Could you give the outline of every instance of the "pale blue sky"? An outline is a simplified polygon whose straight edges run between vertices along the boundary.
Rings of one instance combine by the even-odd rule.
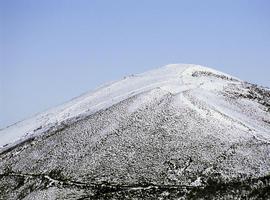
[[[0,98],[0,127],[3,127],[59,104],[90,90],[105,82],[118,79],[126,75],[145,71],[153,68],[171,63],[191,63],[209,66],[248,81],[270,87],[270,1],[266,0],[185,0],[91,0],[0,0],[0,79],[1,83]]]

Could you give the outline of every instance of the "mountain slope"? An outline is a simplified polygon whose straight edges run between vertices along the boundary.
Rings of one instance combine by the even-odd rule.
[[[101,87],[94,91],[81,96],[63,105],[16,124],[0,131],[0,139],[2,147],[0,161],[0,196],[4,199],[106,199],[111,198],[172,199],[182,197],[187,198],[224,198],[237,197],[264,198],[268,197],[270,162],[270,93],[268,89],[247,83],[223,73],[197,65],[169,65],[141,74],[127,77],[121,80]]]

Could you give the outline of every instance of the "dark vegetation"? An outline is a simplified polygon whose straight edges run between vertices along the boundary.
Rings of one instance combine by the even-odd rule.
[[[224,80],[233,81],[238,81],[237,79],[223,75],[217,74],[211,72],[205,71],[197,71],[193,73],[192,76],[195,77],[203,76],[212,77],[219,78]]]
[[[86,183],[72,180],[69,178],[64,176],[61,169],[52,170],[49,174],[25,174],[12,172],[11,169],[7,169],[4,174],[0,174],[0,195],[1,199],[9,199],[8,194],[15,190],[18,192],[14,196],[15,199],[22,199],[34,191],[41,190],[45,190],[50,187],[65,188],[72,188],[76,190],[84,190],[84,195],[78,195],[78,199],[157,199],[176,199],[182,197],[185,199],[263,199],[270,199],[270,175],[257,178],[233,179],[229,181],[225,181],[216,174],[205,178],[204,184],[200,186],[172,185],[160,185],[149,183],[141,183],[129,185],[120,185],[106,182],[100,183]]]
[[[266,108],[264,109],[268,112],[270,112],[270,90],[267,89],[254,84],[247,83],[243,83],[243,87],[248,90],[246,91],[248,92],[242,92],[240,89],[238,90],[233,91],[229,90],[226,91],[230,96],[236,98],[240,98],[249,99],[254,101],[260,104]]]

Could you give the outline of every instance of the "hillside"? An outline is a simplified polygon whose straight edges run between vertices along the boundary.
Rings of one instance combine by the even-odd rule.
[[[104,85],[91,92],[85,94],[62,105],[0,130],[0,199],[180,199],[229,199],[233,198],[264,199],[270,198],[270,90],[243,81],[212,69],[196,65],[175,64],[166,66],[141,74],[128,76],[119,81]]]

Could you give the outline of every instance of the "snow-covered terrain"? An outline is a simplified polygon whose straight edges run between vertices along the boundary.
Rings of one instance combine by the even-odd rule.
[[[99,88],[92,92],[83,95],[63,105],[51,109],[46,112],[38,114],[32,118],[19,122],[0,131],[0,148],[7,147],[21,141],[34,135],[42,133],[50,128],[65,122],[67,120],[74,119],[75,117],[82,118],[99,110],[104,109],[123,100],[140,93],[157,88],[176,94],[184,91],[201,87],[208,90],[214,90],[218,91],[224,87],[224,81],[215,80],[215,84],[202,79],[198,80],[193,78],[192,74],[197,71],[204,72],[209,72],[220,75],[223,75],[229,78],[234,78],[230,76],[205,67],[195,65],[173,64],[161,68],[144,73],[127,77],[121,80]]]
[[[212,199],[252,198],[256,199],[270,196],[267,192],[270,182],[270,94],[269,90],[243,81],[212,69],[196,65],[173,64],[140,74],[127,77],[121,80],[105,85],[62,105],[20,122],[0,131],[0,198],[9,199],[131,199],[191,199],[195,198]]]

